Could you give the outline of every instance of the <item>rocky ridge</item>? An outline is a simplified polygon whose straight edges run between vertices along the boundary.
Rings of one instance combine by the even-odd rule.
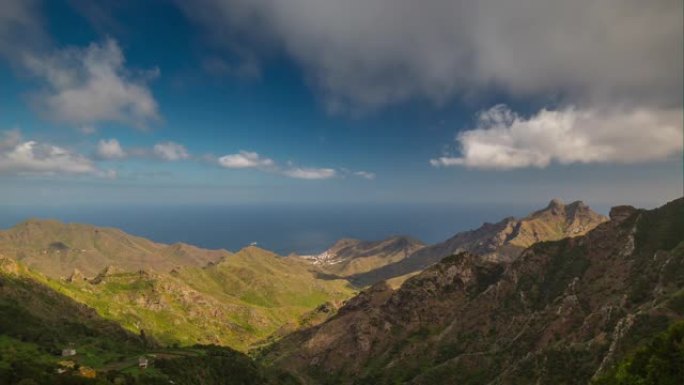
[[[316,384],[395,384],[475,383],[488,384],[550,383],[586,384],[642,342],[684,317],[684,204],[683,197],[651,212],[622,206],[611,210],[611,219],[582,236],[538,243],[526,249],[512,262],[486,258],[467,252],[451,256],[405,282],[396,292],[379,282],[346,303],[336,315],[322,324],[286,337],[264,355],[264,361],[293,371]]]
[[[477,229],[459,233],[443,242],[419,249],[401,261],[364,273],[354,275],[349,279],[355,284],[362,287],[380,281],[421,271],[449,255],[466,251],[476,254],[487,260],[509,262],[515,259],[526,248],[538,242],[555,240],[582,235],[594,228],[601,223],[605,222],[608,218],[595,212],[583,202],[578,201],[565,205],[559,199],[554,199],[543,209],[532,213],[524,218],[519,219],[508,217],[496,223],[486,223]]]

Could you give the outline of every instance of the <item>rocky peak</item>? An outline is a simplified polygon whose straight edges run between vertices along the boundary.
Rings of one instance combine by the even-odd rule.
[[[549,203],[546,208],[548,210],[561,209],[565,207],[563,201],[557,198],[553,198]]]
[[[591,213],[591,208],[582,201],[575,201],[566,205],[563,201],[557,198],[553,198],[546,207],[546,208],[536,213],[539,214],[550,213],[554,215],[573,217],[579,214]]]
[[[610,211],[609,216],[612,220],[618,222],[622,222],[633,214],[638,211],[635,207],[627,205],[621,205],[619,206],[612,207]]]

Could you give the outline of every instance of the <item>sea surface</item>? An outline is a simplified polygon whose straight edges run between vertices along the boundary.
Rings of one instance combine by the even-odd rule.
[[[291,253],[314,254],[324,250],[338,239],[348,237],[370,240],[378,240],[393,235],[408,235],[429,243],[435,243],[446,239],[458,232],[479,227],[484,221],[495,222],[507,216],[523,216],[540,207],[508,206],[504,205],[470,206],[435,205],[357,205],[311,206],[303,205],[270,204],[264,205],[182,206],[110,206],[104,207],[48,206],[0,206],[0,228],[8,228],[29,218],[46,218],[120,228],[128,233],[164,243],[184,242],[206,248],[223,248],[236,251],[254,242],[261,247],[286,255]]]

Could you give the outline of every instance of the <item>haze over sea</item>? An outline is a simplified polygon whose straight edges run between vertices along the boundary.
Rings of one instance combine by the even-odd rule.
[[[309,254],[321,252],[337,240],[346,236],[367,240],[378,240],[393,235],[409,235],[431,244],[448,238],[457,232],[475,228],[486,221],[495,222],[507,216],[522,216],[545,205],[541,203],[537,207],[516,205],[461,206],[455,205],[299,205],[283,204],[200,206],[109,206],[105,207],[89,206],[0,206],[0,228],[8,228],[29,218],[45,218],[119,228],[129,233],[165,243],[184,242],[207,248],[222,248],[235,251],[255,241],[261,247],[286,255],[290,253]],[[605,212],[603,207],[595,207],[598,211]]]

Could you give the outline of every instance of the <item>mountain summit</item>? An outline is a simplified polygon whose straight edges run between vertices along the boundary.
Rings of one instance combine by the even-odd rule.
[[[554,198],[545,208],[534,212],[521,219],[509,217],[495,223],[485,223],[477,229],[459,233],[443,242],[422,248],[400,261],[369,272],[351,277],[352,282],[360,286],[366,286],[379,281],[414,273],[422,270],[451,254],[467,251],[479,255],[486,260],[511,262],[526,248],[537,242],[557,240],[567,237],[582,235],[609,219],[597,213],[581,201],[576,201],[566,205]]]

